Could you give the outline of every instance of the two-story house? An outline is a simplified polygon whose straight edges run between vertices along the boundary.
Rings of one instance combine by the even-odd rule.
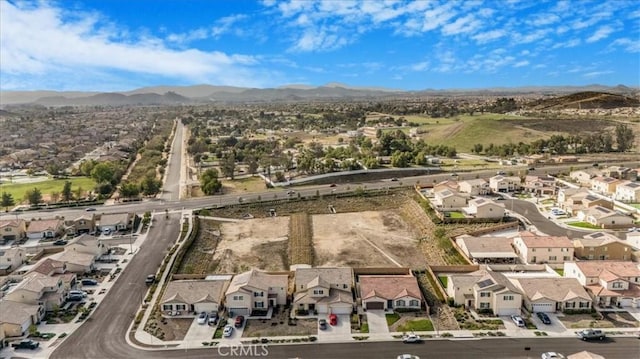
[[[582,187],[578,188],[562,188],[558,190],[557,197],[557,202],[560,207],[565,211],[573,216],[577,214],[583,207],[582,201],[585,197],[589,195],[589,189]]]
[[[293,305],[296,310],[315,312],[319,314],[333,313],[334,314],[350,314],[354,308],[354,303],[352,291],[354,281],[352,268],[345,267],[341,268],[329,267],[303,268],[296,268],[295,275],[295,291],[293,301]]]
[[[520,178],[515,176],[509,176],[497,175],[490,178],[489,182],[489,186],[492,192],[510,192],[520,190],[522,187]]]
[[[10,291],[5,295],[5,299],[32,305],[43,305],[46,311],[51,311],[59,307],[64,301],[66,292],[61,278],[48,276],[37,272],[30,272],[24,276],[22,280]]]
[[[22,219],[10,219],[8,220],[0,220],[0,242],[5,243],[11,240],[20,240],[26,236],[26,222]]]
[[[284,274],[273,274],[255,269],[248,271],[234,276],[225,293],[225,301],[227,310],[234,315],[249,315],[254,311],[267,311],[268,308],[286,304],[288,291],[288,275]]]
[[[524,263],[529,264],[548,263],[552,264],[563,263],[568,260],[572,260],[574,255],[574,246],[567,236],[539,236],[530,232],[520,232],[514,239],[514,246],[517,252]]]
[[[0,327],[0,331],[2,331],[6,337],[20,337],[28,334],[30,326],[40,323],[45,314],[45,311],[42,305],[35,304],[35,305],[4,299],[0,299]]]
[[[0,249],[0,275],[6,275],[10,273],[22,265],[26,260],[26,252],[24,248],[18,247],[11,247],[13,248]]]
[[[625,228],[633,225],[633,217],[621,213],[615,210],[600,206],[597,206],[583,210],[578,214],[577,218],[600,228]]]
[[[633,203],[640,202],[640,182],[624,181],[616,187],[615,198],[620,201],[625,202],[631,202]]]
[[[591,186],[591,180],[601,174],[600,170],[593,168],[581,170],[570,171],[569,177],[574,181],[584,186]]]
[[[481,312],[491,312],[496,315],[512,315],[521,313],[522,295],[521,291],[507,278],[503,274],[498,272],[489,271],[473,285],[471,297],[467,301],[467,306]]]
[[[478,197],[470,200],[469,199],[468,206],[463,208],[463,212],[469,216],[476,218],[496,219],[500,219],[504,217],[505,211],[504,205],[487,198],[482,198]]]
[[[467,197],[461,193],[447,189],[443,189],[434,193],[433,203],[438,210],[459,209],[465,206],[467,202]]]
[[[622,307],[636,307],[640,306],[640,268],[638,263],[627,261],[611,261],[594,260],[590,261],[566,262],[564,266],[564,276],[577,279],[593,297],[594,304],[603,307],[615,306]]]
[[[533,176],[529,175],[525,177],[524,190],[528,192],[533,193],[540,195],[554,195],[556,191],[556,187],[555,183],[556,179],[554,177],[546,176]]]
[[[99,219],[97,227],[102,232],[108,231],[112,232],[123,231],[127,231],[132,227],[135,216],[131,213],[114,213],[112,214],[102,214]]]
[[[33,239],[54,238],[61,236],[64,232],[64,221],[61,219],[48,219],[44,220],[34,220],[30,222],[27,228],[26,232],[29,239]]]
[[[575,256],[580,259],[587,260],[631,260],[631,257],[634,250],[632,246],[627,243],[622,241],[610,233],[604,232],[594,232],[586,235],[573,241]]]
[[[600,176],[592,179],[591,182],[591,190],[600,193],[609,195],[610,194],[614,194],[616,190],[616,187],[621,181],[617,179],[609,177]]]
[[[422,294],[418,285],[416,277],[410,274],[404,275],[362,275],[358,277],[359,292],[362,303],[362,307],[367,310],[420,310],[423,302]]]
[[[62,252],[52,255],[51,258],[65,263],[67,271],[80,274],[92,271],[95,267],[96,260],[106,253],[108,249],[104,243],[96,237],[86,234],[84,234],[72,240]]]
[[[95,215],[82,215],[71,220],[66,221],[65,223],[68,229],[67,233],[72,234],[78,234],[91,233],[95,232],[96,228],[95,221]]]
[[[489,184],[486,180],[481,178],[471,179],[467,180],[459,181],[459,192],[466,193],[472,196],[483,195],[490,193],[491,189],[490,190]]]

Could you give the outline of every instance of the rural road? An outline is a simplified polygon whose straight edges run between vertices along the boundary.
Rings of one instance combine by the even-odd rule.
[[[182,164],[182,154],[184,142],[183,140],[184,126],[180,120],[177,120],[177,123],[174,138],[171,148],[170,156],[167,161],[166,176],[162,192],[160,195],[160,199],[171,201],[178,201],[180,198],[180,189],[181,175],[185,169],[182,167],[187,164]]]

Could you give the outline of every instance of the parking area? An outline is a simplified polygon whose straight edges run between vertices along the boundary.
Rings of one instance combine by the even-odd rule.
[[[530,317],[530,321],[536,326],[538,330],[546,332],[551,335],[554,334],[561,334],[565,332],[566,328],[554,313],[546,313],[551,321],[551,324],[546,324],[542,323],[540,319],[535,314]]]
[[[511,318],[510,316],[500,316],[500,319],[502,319],[506,330],[513,331],[524,331],[522,332],[529,330],[525,327],[518,327]]]
[[[229,317],[226,323],[234,327],[234,329],[231,336],[224,338],[226,337],[221,338],[221,343],[239,343],[242,338],[247,321],[246,318],[243,322],[242,326],[238,328],[234,325],[236,317]]]
[[[351,330],[350,315],[345,314],[343,315],[337,315],[338,317],[337,324],[334,326],[328,324],[326,330],[318,330],[318,341],[328,341],[344,339],[351,339]],[[321,315],[319,319],[324,318]]]
[[[382,334],[389,333],[389,329],[387,323],[384,310],[367,310],[366,315],[369,328],[369,333]]]
[[[192,323],[187,333],[184,338],[185,341],[207,341],[212,339],[216,328],[215,326],[211,326],[207,324],[200,324],[197,322],[197,318],[194,318]]]

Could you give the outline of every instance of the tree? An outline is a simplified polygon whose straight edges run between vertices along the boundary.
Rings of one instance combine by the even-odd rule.
[[[8,207],[12,206],[16,203],[15,202],[11,193],[2,192],[1,201],[1,206],[5,208],[5,211],[8,211]]]
[[[83,188],[80,186],[78,186],[74,192],[74,193],[76,200],[80,200],[82,198],[83,192]]]
[[[25,195],[26,195],[28,202],[32,205],[36,205],[42,202],[42,195],[41,191],[37,188],[33,188],[32,190],[28,190]]]
[[[114,184],[115,179],[115,172],[113,166],[109,163],[97,163],[93,168],[90,174],[93,179],[98,183],[106,182]]]
[[[69,202],[70,201],[73,199],[72,188],[72,182],[70,181],[65,181],[63,188],[62,193],[61,193],[63,201]]]
[[[57,203],[59,201],[60,197],[60,192],[55,191],[53,192],[52,192],[50,196],[51,198],[51,202],[53,203]]]
[[[225,177],[229,177],[233,180],[234,179],[235,165],[235,155],[232,153],[228,153],[224,158],[221,164],[221,170],[223,174]]]
[[[617,146],[617,150],[620,152],[624,152],[632,148],[635,137],[633,130],[625,124],[618,124],[615,129],[616,140]]]
[[[204,194],[208,195],[212,195],[219,191],[222,187],[222,183],[218,180],[218,171],[215,169],[208,169],[203,173],[201,175],[201,188]]]
[[[141,184],[141,187],[143,195],[147,196],[151,196],[156,194],[159,193],[162,185],[161,181],[152,176],[145,176]]]
[[[130,198],[138,196],[140,193],[140,187],[137,183],[129,182],[123,182],[121,186],[119,191],[121,196],[126,198]]]
[[[281,171],[277,171],[275,174],[277,183],[278,182],[285,182],[286,180],[286,179],[283,172]]]

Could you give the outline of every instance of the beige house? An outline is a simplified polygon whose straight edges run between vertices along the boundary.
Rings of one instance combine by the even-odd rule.
[[[602,169],[602,175],[604,176],[622,180],[637,180],[637,170],[626,167],[616,166],[610,166]]]
[[[91,254],[74,251],[66,250],[55,254],[50,257],[53,259],[65,263],[66,270],[73,273],[80,274],[88,273],[95,269],[95,264],[96,256]]]
[[[423,302],[422,295],[416,279],[412,274],[405,275],[362,275],[358,277],[360,298],[361,298],[363,308],[369,310],[394,310],[398,309],[405,310],[420,310]]]
[[[582,207],[583,209],[587,209],[592,208],[598,206],[610,209],[613,209],[614,207],[613,201],[609,200],[610,199],[603,198],[589,194],[582,199]]]
[[[61,219],[48,219],[46,220],[36,220],[29,222],[26,233],[28,238],[32,239],[55,238],[61,236],[64,232],[64,221]]]
[[[553,264],[564,263],[565,261],[572,260],[574,255],[574,246],[567,236],[539,236],[529,232],[520,232],[514,239],[514,246],[517,252],[524,263],[529,264],[548,263]]]
[[[222,305],[226,291],[228,287],[231,276],[225,276],[225,278],[214,279],[210,280],[178,280],[169,282],[160,301],[160,305],[164,316],[187,316],[196,315],[201,312],[218,312]]]
[[[615,178],[599,176],[592,179],[591,182],[591,190],[599,193],[606,194],[615,194],[617,185],[622,182]]]
[[[81,253],[89,254],[93,255],[95,259],[97,259],[106,253],[108,249],[104,242],[95,236],[84,234],[74,239],[66,246],[65,251],[69,251]]]
[[[475,237],[468,235],[457,236],[455,241],[467,258],[474,263],[518,263],[518,255],[516,254],[512,245],[513,241],[511,238],[503,237]]]
[[[605,357],[588,351],[581,351],[567,356],[567,359],[605,359]]]
[[[564,266],[564,277],[576,278],[589,292],[592,296],[595,304],[602,307],[616,306],[621,307],[640,307],[640,268],[638,263],[627,261],[611,261],[594,260],[590,261],[566,262]]]
[[[533,193],[540,195],[554,195],[556,191],[555,178],[548,176],[534,176],[528,175],[525,177],[524,190],[528,192]]]
[[[529,312],[552,312],[570,310],[590,310],[592,303],[591,297],[579,282],[574,278],[568,278],[558,277],[556,278],[514,278],[513,281],[524,294],[524,300],[525,306]]]
[[[591,169],[577,170],[570,172],[569,177],[576,182],[577,182],[584,186],[591,186],[591,180],[601,174],[601,173],[598,169],[592,168]]]
[[[616,199],[623,202],[630,202],[635,203],[640,202],[640,182],[624,181],[616,187],[615,196]]]
[[[42,305],[34,304],[28,304],[11,300],[1,299],[0,302],[0,326],[6,337],[20,337],[29,333],[29,327],[33,324],[38,324],[44,316],[45,312]]]
[[[434,193],[443,190],[447,190],[447,189],[452,191],[455,192],[459,191],[459,185],[458,181],[450,180],[445,180],[434,185],[432,190]]]
[[[480,198],[469,199],[468,206],[463,208],[463,212],[469,216],[476,218],[499,219],[503,218],[505,213],[505,209],[503,204],[496,203],[496,202],[490,199],[484,198]]]
[[[443,189],[434,193],[434,197],[432,201],[433,205],[439,210],[455,209],[459,209],[465,206],[467,202],[467,197],[461,193],[447,189]]]
[[[510,192],[518,190],[522,188],[521,181],[520,177],[512,176],[508,176],[498,175],[490,178],[489,182],[489,186],[492,192]]]
[[[134,214],[130,213],[117,213],[113,214],[102,214],[98,221],[97,228],[103,232],[107,230],[113,232],[122,231],[126,231],[130,229],[132,225],[134,218]]]
[[[0,275],[6,275],[13,271],[22,265],[26,260],[26,252],[24,248],[16,247],[5,249],[0,249]]]
[[[522,293],[504,275],[498,272],[484,270],[481,270],[463,275],[451,275],[447,283],[447,293],[454,301],[455,305],[463,305],[468,308],[481,312],[491,312],[497,315],[512,315],[521,313]]]
[[[272,274],[255,269],[248,271],[234,276],[225,294],[225,301],[227,310],[235,315],[249,315],[255,310],[266,311],[268,308],[286,304],[288,291],[288,275],[284,274]]]
[[[0,220],[0,242],[5,242],[11,240],[18,240],[23,239],[26,235],[26,222],[22,219],[12,219],[8,220]]]
[[[483,195],[490,193],[491,189],[490,190],[489,184],[486,180],[481,178],[465,180],[458,182],[459,186],[459,192],[466,193],[472,196]]]
[[[633,225],[633,217],[623,214],[611,209],[600,206],[596,206],[591,208],[583,210],[578,214],[578,219],[589,223],[594,226],[597,226],[601,228],[626,228]]]
[[[51,258],[45,258],[41,260],[28,271],[33,272],[57,278],[59,278],[63,281],[64,289],[67,292],[75,286],[77,279],[76,274],[71,272],[67,271],[67,267],[65,263],[55,260]]]
[[[65,222],[68,229],[67,233],[72,234],[77,234],[90,233],[95,232],[96,228],[96,223],[94,215],[84,215]]]
[[[589,189],[581,187],[579,188],[562,188],[558,190],[557,197],[557,202],[562,209],[571,215],[575,215],[583,208],[582,201],[585,197],[589,195]]]
[[[293,299],[293,309],[324,314],[328,313],[339,314],[351,314],[354,308],[354,304],[352,292],[353,286],[353,269],[345,267],[343,268],[327,267],[307,268],[300,267],[295,269],[295,291]]]
[[[12,290],[5,295],[5,299],[32,305],[44,305],[45,310],[50,311],[58,307],[63,303],[65,296],[65,289],[61,278],[48,276],[36,272],[32,272],[25,275],[21,282]]]
[[[609,233],[603,232],[595,232],[584,236],[573,241],[575,256],[580,259],[591,260],[595,259],[602,260],[630,260],[634,250],[632,246]]]

